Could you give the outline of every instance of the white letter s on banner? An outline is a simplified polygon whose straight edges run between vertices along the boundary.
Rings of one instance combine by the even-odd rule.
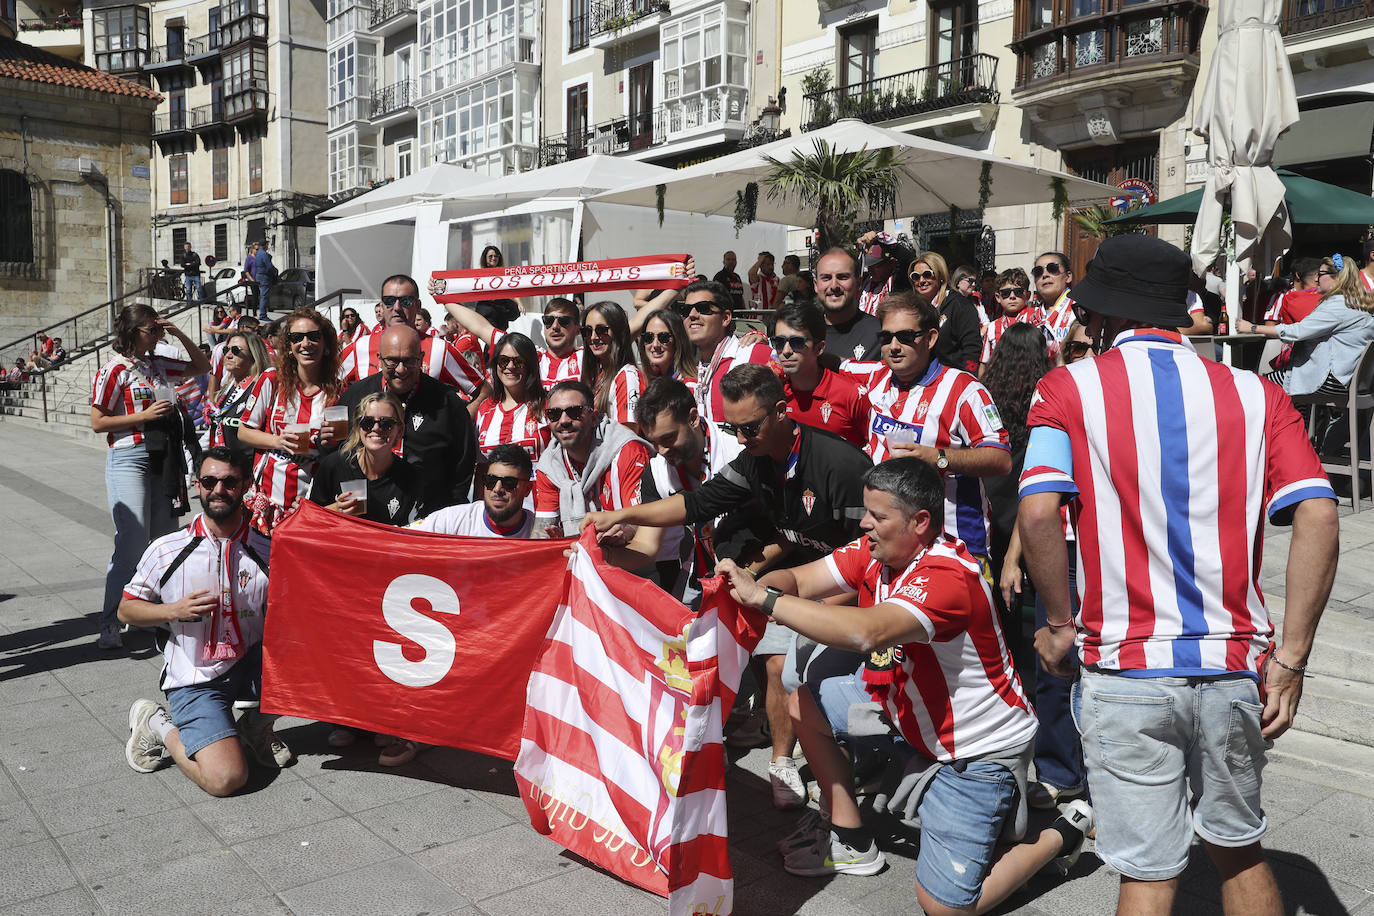
[[[382,600],[382,613],[387,624],[395,631],[419,644],[426,653],[421,661],[412,661],[403,656],[401,644],[374,640],[374,657],[379,668],[387,677],[404,686],[427,687],[437,683],[445,677],[453,665],[456,649],[455,637],[443,624],[417,611],[412,605],[417,598],[428,601],[433,612],[458,615],[460,611],[458,596],[448,584],[432,576],[410,574],[397,577],[387,588]]]

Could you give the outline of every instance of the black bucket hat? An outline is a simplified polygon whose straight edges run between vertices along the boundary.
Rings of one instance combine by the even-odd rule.
[[[1124,235],[1105,239],[1087,266],[1085,278],[1073,285],[1070,295],[1074,302],[1089,311],[1167,328],[1189,327],[1193,323],[1186,306],[1192,267],[1191,258],[1176,246],[1150,236]]]

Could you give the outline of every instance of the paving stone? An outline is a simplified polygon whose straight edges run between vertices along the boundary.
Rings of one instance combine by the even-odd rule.
[[[577,910],[588,913],[615,914],[619,916],[662,916],[666,909],[666,901],[662,898],[600,872],[585,868],[569,869],[551,878],[481,901],[480,909],[491,916],[525,916],[532,913],[556,912],[575,900]]]
[[[380,837],[403,852],[414,853],[465,838],[480,835],[512,823],[511,817],[460,789],[446,789],[425,795],[393,802],[357,813],[355,817]]]
[[[118,824],[99,827],[58,838],[74,869],[91,884],[97,883],[109,877],[171,860],[218,849],[221,845],[211,832],[187,810],[177,809],[122,821]]]
[[[559,845],[541,836],[533,835],[527,824],[512,824],[479,836],[423,850],[412,858],[450,886],[478,901],[539,881],[579,865]]]
[[[231,845],[255,838],[268,836],[301,826],[335,818],[344,813],[303,779],[281,778],[267,790],[241,792],[228,798],[215,798],[202,793],[202,800],[191,808],[195,815],[226,844]]]
[[[378,863],[284,891],[279,895],[296,916],[375,916],[379,914],[446,913],[470,904],[471,900],[451,888],[409,859],[401,858]],[[592,907],[584,911],[590,913],[610,911]]]
[[[127,769],[123,775],[103,781],[92,787],[84,787],[35,797],[32,803],[52,836],[60,836],[172,809],[182,804],[177,796],[167,791],[155,780]]]
[[[34,916],[38,914],[45,916],[96,916],[104,913],[86,888],[73,887],[46,896],[24,901],[8,906],[0,907],[0,916]]]
[[[331,820],[307,825],[239,844],[233,848],[275,891],[319,880],[359,867],[394,858],[397,850],[374,835],[351,817],[342,817]]]
[[[0,849],[0,874],[5,877],[0,883],[0,906],[7,906],[77,886],[79,880],[64,860],[54,841],[45,839],[31,844]],[[26,912],[35,913],[42,911],[32,907]]]
[[[270,896],[270,890],[232,850],[221,848],[162,861],[151,862],[92,884],[91,890],[108,913],[135,916],[151,913],[206,914],[210,916],[230,912],[231,904],[246,899]]]
[[[379,805],[436,792],[441,788],[441,784],[375,765],[375,758],[353,770],[343,765],[304,779],[343,810],[353,813],[375,807]]]
[[[0,848],[23,846],[50,838],[43,825],[34,814],[26,800],[18,800],[0,805]]]

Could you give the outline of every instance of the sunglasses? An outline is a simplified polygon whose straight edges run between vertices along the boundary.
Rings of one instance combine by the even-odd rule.
[[[517,356],[503,356],[498,357],[496,361],[498,369],[509,369],[513,368],[523,370],[526,366],[525,361],[521,358]]]
[[[514,492],[518,486],[524,482],[521,478],[510,476],[500,476],[487,473],[484,477],[484,483],[487,490],[496,490],[498,485],[507,492]]]
[[[752,439],[758,436],[762,426],[766,423],[769,416],[765,415],[756,421],[742,424],[721,423],[720,428],[727,436],[738,437],[739,434],[743,434],[745,438]]]
[[[569,315],[546,315],[541,316],[543,325],[546,329],[552,327],[556,324],[561,327],[565,328],[570,327],[575,323],[576,319]]]
[[[286,336],[289,343],[293,345],[298,344],[306,340],[317,343],[322,341],[323,335],[323,331],[317,330],[302,332],[289,332]]]
[[[1065,352],[1067,356],[1075,359],[1080,358],[1088,353],[1091,348],[1091,343],[1084,341],[1070,341],[1065,346]]]
[[[799,352],[807,347],[811,340],[810,338],[799,336],[787,336],[777,335],[769,338],[770,345],[775,352],[781,353],[785,346],[790,348],[795,352]]]
[[[405,295],[407,296],[383,295],[381,298],[381,302],[385,308],[392,308],[398,305],[404,309],[408,309],[415,305],[417,300],[415,296]]]
[[[403,365],[409,368],[417,368],[421,363],[423,357],[379,357],[379,363],[385,368],[393,371],[398,367]]]
[[[1028,290],[1022,287],[1006,287],[998,290],[998,295],[1001,299],[1020,298],[1025,298],[1027,294]]]
[[[556,423],[560,421],[565,413],[572,422],[580,421],[589,408],[584,405],[578,405],[565,408],[546,408],[545,413],[546,417],[552,422]]]
[[[888,346],[894,339],[901,345],[910,347],[915,345],[922,336],[922,332],[912,329],[902,329],[895,332],[884,330],[878,332],[877,339],[880,346]]]
[[[207,491],[213,491],[218,485],[223,484],[225,488],[231,490],[239,487],[242,483],[242,478],[235,476],[218,477],[211,475],[205,475],[198,478],[198,482],[203,489]]]
[[[371,432],[379,427],[382,433],[389,433],[398,426],[398,421],[393,418],[385,418],[363,417],[358,420],[358,426],[366,432]]]
[[[612,333],[609,324],[589,325],[584,324],[583,329],[584,333],[591,337],[599,338],[603,337],[610,338]]]
[[[237,346],[231,346],[226,348],[226,353],[238,357],[245,357],[249,356],[248,350]]]
[[[155,336],[161,336],[164,332],[163,328],[157,324],[149,326],[140,326],[138,330]]]
[[[1035,266],[1032,271],[1032,277],[1038,280],[1042,275],[1047,273],[1052,276],[1058,275],[1063,271],[1063,267],[1057,260],[1044,265]]]
[[[928,269],[920,272],[912,271],[909,275],[910,279],[915,280],[917,279],[932,280],[936,279],[936,274],[932,270]]]
[[[1086,327],[1089,323],[1090,318],[1090,314],[1086,308],[1076,302],[1072,302],[1071,307],[1077,321],[1082,325]]]
[[[653,345],[656,341],[659,345],[666,346],[674,344],[674,339],[671,332],[649,332],[647,331],[641,334],[641,341],[644,346],[648,346]]]
[[[1323,269],[1319,269],[1317,272],[1317,276],[1322,276],[1333,277],[1338,276],[1338,272],[1330,271]]]
[[[703,317],[718,313],[722,313],[727,310],[719,306],[714,302],[704,301],[689,304],[681,301],[674,303],[673,307],[681,316],[687,317],[694,311]]]

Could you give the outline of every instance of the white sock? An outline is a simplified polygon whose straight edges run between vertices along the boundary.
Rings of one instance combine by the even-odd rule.
[[[150,716],[148,720],[148,725],[155,733],[161,741],[165,743],[169,733],[175,726],[167,712],[164,709],[160,708]]]

